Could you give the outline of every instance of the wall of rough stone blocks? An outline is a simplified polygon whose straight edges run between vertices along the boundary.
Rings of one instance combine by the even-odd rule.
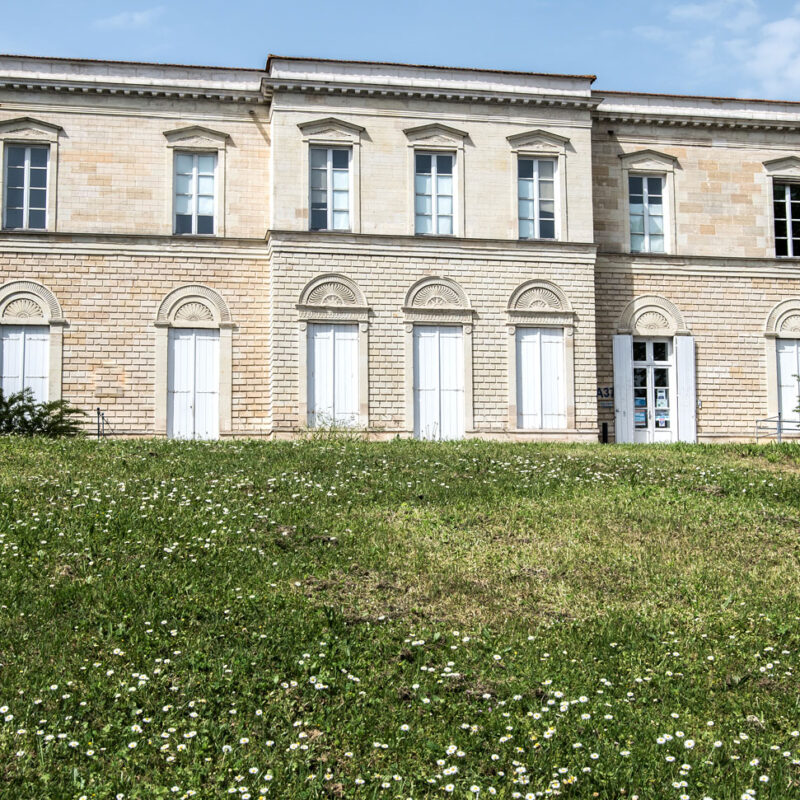
[[[773,131],[713,130],[604,123],[596,123],[592,142],[595,239],[603,252],[629,252],[629,242],[623,241],[627,208],[627,187],[622,185],[623,178],[620,154],[652,149],[676,157],[678,161],[674,175],[677,254],[690,255],[765,258],[774,257],[772,183],[763,162],[797,154],[797,134]]]
[[[79,105],[72,95],[55,97],[39,93],[5,92],[0,110],[0,122],[26,116],[64,128],[58,143],[58,184],[55,188],[57,210],[56,231],[71,233],[172,235],[172,152],[163,132],[197,124],[231,136],[226,148],[225,205],[225,233],[227,237],[264,238],[269,218],[269,155],[267,109],[261,106],[206,100],[172,100],[154,98],[81,96]]]
[[[669,266],[648,270],[640,265],[626,268],[624,259],[600,256],[597,271],[597,381],[599,386],[613,386],[612,338],[625,305],[634,297],[650,294],[661,295],[676,304],[695,338],[697,395],[703,406],[697,410],[698,440],[749,439],[753,437],[755,419],[768,416],[766,348],[775,346],[775,340],[764,337],[767,316],[777,303],[800,296],[800,275],[782,274],[754,265],[752,276],[748,277],[744,268],[734,269],[728,264],[729,274],[711,274],[710,264],[695,263],[695,275],[684,269],[671,272]],[[613,433],[614,410],[600,406],[599,422],[608,422]]]
[[[575,364],[576,428],[590,437],[596,436],[594,276],[594,252],[584,253],[568,264],[547,256],[543,249],[526,249],[524,245],[511,246],[501,256],[479,247],[462,248],[460,254],[436,253],[418,240],[375,237],[340,237],[341,244],[334,247],[326,234],[304,234],[290,241],[272,233],[272,286],[273,292],[272,365],[275,431],[288,433],[306,425],[298,416],[299,391],[298,370],[303,368],[298,359],[298,312],[295,306],[305,285],[321,273],[342,273],[360,286],[372,311],[369,329],[369,384],[370,428],[390,433],[408,433],[405,417],[405,318],[402,308],[408,291],[415,282],[427,276],[447,277],[457,282],[466,293],[476,314],[473,330],[474,425],[477,433],[502,437],[508,430],[508,317],[506,311],[511,293],[522,283],[535,279],[552,281],[566,293],[576,313]]]
[[[228,304],[235,326],[233,333],[232,414],[233,434],[261,436],[269,433],[268,330],[268,273],[264,256],[230,257],[164,254],[120,255],[60,252],[55,245],[47,255],[11,251],[5,246],[0,252],[0,285],[13,280],[36,280],[51,290],[59,301],[68,324],[64,331],[63,372],[63,397],[87,412],[101,406],[112,432],[121,435],[152,435],[155,412],[154,322],[159,305],[169,291],[189,283],[201,283],[217,291]]]

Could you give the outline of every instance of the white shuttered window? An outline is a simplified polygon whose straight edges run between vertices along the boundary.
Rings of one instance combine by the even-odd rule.
[[[800,373],[800,339],[777,339],[777,354],[779,393],[779,410],[784,421],[800,421],[800,415],[796,410],[800,404],[800,382],[797,377]]]
[[[0,386],[5,396],[30,388],[37,403],[48,402],[49,328],[46,326],[10,326],[2,325],[0,329]]]
[[[520,328],[516,332],[517,386],[517,426],[521,429],[553,429],[566,428],[566,404],[564,350],[564,331],[558,328]]]
[[[172,438],[189,439],[217,439],[219,434],[219,330],[209,329],[171,328],[169,332],[168,397],[168,436]]]
[[[354,426],[359,422],[358,377],[358,326],[354,324],[308,324],[308,424],[313,427],[330,426]]]
[[[414,384],[415,434],[417,438],[438,440],[457,439],[463,437],[465,400],[464,387],[464,355],[463,332],[461,327],[416,325],[414,329]]]

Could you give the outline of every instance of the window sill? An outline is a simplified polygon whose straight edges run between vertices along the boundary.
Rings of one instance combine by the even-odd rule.
[[[49,228],[5,228],[5,227],[1,229],[2,233],[25,234],[40,234],[45,233],[52,232]]]
[[[176,233],[171,234],[174,238],[189,239],[213,239],[224,238],[218,234],[208,234]]]
[[[562,240],[555,237],[519,237],[518,240],[522,242],[557,242]]]

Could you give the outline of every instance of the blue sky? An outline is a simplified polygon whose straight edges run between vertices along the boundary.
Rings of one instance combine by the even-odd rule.
[[[438,0],[286,0],[277,3],[272,0],[104,0],[39,0],[33,5],[0,0],[0,52],[263,68],[268,53],[537,71],[598,74],[596,88],[737,96],[800,99],[800,2],[745,0],[701,0],[697,2],[554,0],[442,2]]]

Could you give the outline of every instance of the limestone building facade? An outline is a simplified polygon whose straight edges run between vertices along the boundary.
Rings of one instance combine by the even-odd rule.
[[[39,400],[63,397],[90,412],[99,407],[116,435],[191,438],[297,436],[316,426],[352,425],[375,437],[597,440],[605,431],[618,442],[724,441],[752,439],[756,419],[781,420],[790,435],[796,413],[800,353],[800,103],[594,91],[593,77],[273,57],[260,70],[1,56],[0,66],[0,386],[6,394],[29,386]]]

